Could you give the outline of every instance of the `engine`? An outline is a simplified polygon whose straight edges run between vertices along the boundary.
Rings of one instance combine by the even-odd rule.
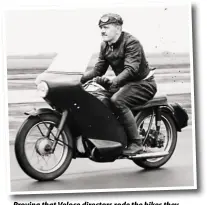
[[[145,142],[148,147],[155,148],[155,147],[162,148],[164,145],[165,136],[161,133],[155,130],[151,129],[149,132],[148,138],[147,138]]]

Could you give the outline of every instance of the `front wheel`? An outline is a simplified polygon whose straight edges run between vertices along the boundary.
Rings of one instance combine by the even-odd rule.
[[[140,135],[144,138],[149,126],[151,118],[152,119],[152,125],[149,132],[150,133],[152,137],[148,137],[148,141],[145,145],[145,151],[148,152],[157,152],[168,151],[169,154],[163,157],[158,158],[142,159],[135,159],[133,160],[135,164],[143,168],[148,169],[153,169],[158,168],[164,165],[171,157],[175,149],[177,141],[177,131],[175,125],[175,124],[172,118],[168,113],[162,112],[161,113],[161,123],[159,137],[160,138],[159,141],[160,145],[156,146],[157,145],[154,141],[153,137],[153,133],[155,133],[156,127],[155,122],[155,118],[156,117],[152,118],[152,111],[148,110],[147,111],[140,114],[137,120],[137,124],[138,130]]]
[[[60,117],[50,114],[43,114],[39,116],[32,116],[28,117],[21,127],[16,137],[15,144],[15,152],[17,160],[20,166],[26,174],[35,179],[39,181],[44,181],[53,180],[63,174],[68,167],[72,159],[73,153],[73,140],[69,129],[65,126],[59,137],[59,139],[54,152],[51,151],[54,140],[57,132],[57,128],[60,121]]]

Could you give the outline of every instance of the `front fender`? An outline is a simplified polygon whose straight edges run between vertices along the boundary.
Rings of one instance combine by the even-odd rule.
[[[61,113],[55,110],[48,108],[41,108],[39,109],[34,109],[24,113],[24,114],[28,116],[28,118],[32,117],[36,117],[36,116],[41,118],[41,115],[44,114],[48,114],[55,115],[61,119],[62,115]],[[76,127],[76,124],[73,124],[73,122],[70,116],[68,116],[67,119],[66,123],[68,127],[71,131],[73,136],[77,136],[80,135],[80,134]]]
[[[42,108],[38,109],[34,109],[24,113],[25,115],[34,116],[38,116],[42,114],[54,114],[59,117],[61,116],[61,114],[55,110],[53,110],[49,108]]]

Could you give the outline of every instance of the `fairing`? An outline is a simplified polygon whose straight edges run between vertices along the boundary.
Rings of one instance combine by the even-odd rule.
[[[46,100],[50,101],[56,108],[67,109],[69,110],[72,117],[79,130],[83,137],[86,137],[91,139],[104,140],[116,142],[121,143],[122,146],[119,148],[121,149],[126,146],[127,138],[123,128],[118,121],[109,108],[102,103],[102,102],[92,95],[84,90],[81,84],[76,82],[65,83],[61,83],[47,82],[49,87],[49,92]]]

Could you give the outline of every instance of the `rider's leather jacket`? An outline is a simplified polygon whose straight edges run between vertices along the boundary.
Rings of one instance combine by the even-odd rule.
[[[105,74],[110,65],[114,72],[116,76],[116,81],[119,86],[123,86],[128,82],[134,81],[138,81],[144,79],[149,73],[149,68],[148,63],[146,60],[144,51],[142,46],[138,40],[130,34],[126,32],[122,32],[118,40],[114,44],[110,45],[106,42],[102,42],[100,51],[98,61],[93,69],[89,71],[84,73],[81,79],[81,83],[84,83],[93,78],[97,76],[101,76]]]

